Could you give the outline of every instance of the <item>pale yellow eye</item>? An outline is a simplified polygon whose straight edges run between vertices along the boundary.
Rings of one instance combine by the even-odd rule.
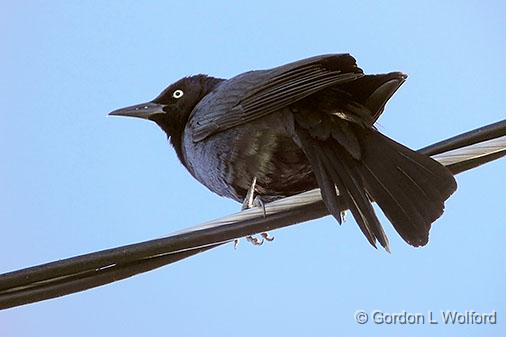
[[[181,98],[184,94],[184,92],[182,90],[178,89],[179,90],[175,90],[173,93],[172,97],[177,99]]]

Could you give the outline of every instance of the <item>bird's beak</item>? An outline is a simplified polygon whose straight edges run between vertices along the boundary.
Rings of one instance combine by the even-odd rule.
[[[109,113],[109,115],[118,116],[124,116],[141,118],[146,119],[150,119],[155,115],[160,114],[164,114],[163,105],[158,104],[150,102],[148,102],[127,107],[115,110]]]

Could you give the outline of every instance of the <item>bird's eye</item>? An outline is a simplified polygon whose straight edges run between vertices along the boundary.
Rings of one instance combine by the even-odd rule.
[[[181,98],[184,94],[184,92],[182,90],[178,89],[179,90],[175,90],[173,93],[172,97],[177,99]]]

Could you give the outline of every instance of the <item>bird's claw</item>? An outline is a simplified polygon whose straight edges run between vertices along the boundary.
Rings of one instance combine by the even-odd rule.
[[[273,241],[276,237],[270,236],[268,232],[263,232],[259,234],[261,235],[262,239],[257,238],[257,237],[252,235],[246,236],[246,240],[255,246],[261,246],[264,242],[265,241],[269,241],[269,242]],[[238,245],[239,245],[240,239],[235,239],[234,242],[234,249],[237,249]]]
[[[264,243],[264,239],[260,239],[255,236],[249,235],[251,236],[247,236],[246,239],[247,241],[256,246],[260,246]]]
[[[262,232],[261,235],[263,238],[264,239],[270,242],[274,240],[276,238],[269,236],[269,233],[267,232]]]
[[[266,218],[267,216],[266,211],[265,204],[261,198],[260,196],[256,196],[253,201],[253,206],[257,207],[261,207],[263,212],[263,217]]]

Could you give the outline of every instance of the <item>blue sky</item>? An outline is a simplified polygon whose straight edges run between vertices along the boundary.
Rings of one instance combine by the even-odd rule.
[[[401,70],[410,75],[407,82],[393,98],[379,122],[380,131],[415,149],[445,138],[505,118],[506,5],[499,1],[354,2],[320,1],[255,2],[237,5],[227,1],[129,2],[28,1],[3,6],[0,16],[1,43],[0,64],[0,227],[0,272],[8,271],[79,254],[153,238],[239,210],[240,205],[210,193],[185,171],[156,125],[139,120],[106,117],[110,110],[153,98],[167,85],[185,75],[203,73],[227,78],[250,69],[267,68],[319,53],[351,52],[368,74]],[[387,334],[391,336],[499,336],[503,332],[506,307],[504,282],[506,265],[504,199],[506,160],[501,160],[458,176],[459,190],[448,202],[444,216],[434,224],[428,246],[418,250],[406,245],[382,217],[391,240],[392,254],[371,249],[351,217],[341,228],[329,217],[274,232],[276,240],[259,248],[242,243],[237,251],[228,245],[153,272],[82,293],[0,312],[0,335],[5,337],[32,336],[250,336],[267,335],[322,336]],[[443,310],[497,311],[498,323],[493,326],[356,324],[353,314],[358,310],[392,312],[439,312]]]

